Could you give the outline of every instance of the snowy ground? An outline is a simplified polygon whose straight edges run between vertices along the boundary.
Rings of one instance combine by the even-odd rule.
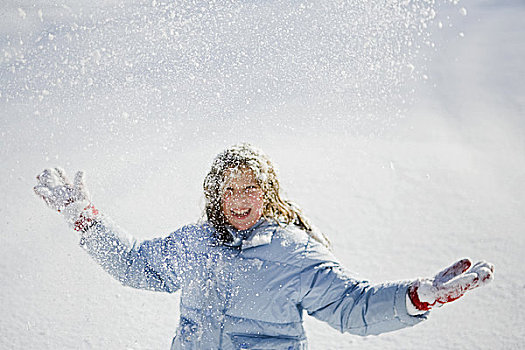
[[[168,349],[178,320],[178,296],[126,289],[110,278],[78,247],[78,237],[32,193],[36,175],[43,167],[60,165],[70,173],[83,168],[95,204],[134,235],[144,239],[165,234],[200,217],[203,204],[201,182],[214,155],[224,147],[245,140],[262,147],[279,166],[284,189],[331,238],[336,255],[357,276],[379,282],[430,275],[461,256],[488,260],[496,265],[495,283],[435,312],[428,321],[408,330],[365,338],[340,333],[313,319],[305,319],[311,349],[413,349],[428,348],[461,349],[520,349],[525,346],[524,313],[519,309],[525,289],[522,265],[525,248],[525,93],[523,61],[525,57],[525,4],[520,1],[465,1],[459,6],[444,6],[438,14],[444,20],[440,31],[436,20],[430,30],[438,48],[418,57],[412,50],[416,68],[426,66],[427,81],[403,81],[394,87],[413,101],[401,106],[403,118],[394,113],[399,100],[386,98],[379,92],[375,104],[385,103],[385,116],[359,118],[347,101],[364,103],[363,110],[372,108],[353,94],[332,90],[330,79],[341,89],[348,80],[336,80],[353,62],[321,64],[308,81],[294,65],[279,67],[261,51],[259,65],[248,71],[229,69],[228,62],[214,62],[227,82],[223,88],[212,73],[194,69],[199,65],[181,65],[178,77],[195,74],[197,82],[168,82],[169,66],[161,66],[150,82],[132,81],[144,67],[130,67],[106,53],[130,43],[125,28],[138,28],[117,18],[104,29],[81,34],[98,46],[87,55],[70,24],[89,25],[89,10],[96,17],[101,2],[74,2],[65,8],[44,0],[36,3],[9,1],[1,6],[0,111],[0,178],[0,241],[1,349]],[[371,84],[362,83],[363,93],[372,98],[374,89],[393,81],[389,71],[366,76]],[[304,59],[310,52],[291,40],[276,46],[284,55],[297,50]],[[232,90],[232,83],[246,84],[250,75],[262,80],[259,101],[255,82],[248,86],[254,93],[244,93],[242,85]],[[204,31],[184,48],[191,59],[191,47],[211,38]],[[79,74],[66,73],[70,86],[56,81],[67,67]],[[149,30],[130,36],[147,46]],[[290,10],[285,1],[267,2],[274,9]],[[312,59],[319,59],[330,46],[318,45]],[[133,14],[152,16],[135,3]],[[280,25],[278,20],[261,32],[269,34]],[[314,45],[313,33],[307,32],[301,39]],[[219,95],[207,95],[206,84],[214,87]],[[344,19],[327,16],[330,25]],[[317,106],[308,101],[316,96],[322,101]],[[265,73],[276,74],[276,85]],[[214,115],[211,108],[225,101]],[[131,48],[139,57],[141,45]],[[242,56],[221,55],[234,61]],[[235,45],[249,45],[251,38]],[[402,90],[416,89],[414,95]],[[304,85],[294,86],[295,78]]]

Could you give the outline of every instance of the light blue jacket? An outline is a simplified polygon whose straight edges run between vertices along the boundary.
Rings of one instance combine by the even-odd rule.
[[[208,224],[186,226],[163,238],[150,240],[139,243],[126,238],[105,219],[92,226],[84,235],[80,243],[105,270],[125,285],[137,288],[168,292],[182,289],[179,325],[171,349],[307,349],[307,344],[303,324],[303,310],[340,331],[361,335],[378,334],[414,325],[425,319],[427,315],[409,316],[406,307],[406,295],[409,281],[374,285],[351,278],[327,249],[294,225],[282,227],[273,222],[262,219],[250,229],[245,231],[229,230],[236,239],[229,245],[217,243],[215,230]]]

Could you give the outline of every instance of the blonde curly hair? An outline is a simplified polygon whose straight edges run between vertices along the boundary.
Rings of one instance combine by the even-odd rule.
[[[204,180],[203,186],[205,197],[205,213],[208,221],[219,232],[220,240],[226,242],[231,240],[230,234],[226,231],[227,220],[222,210],[222,190],[227,170],[246,168],[251,170],[257,183],[264,193],[263,197],[264,203],[262,216],[275,221],[279,224],[293,224],[301,228],[316,240],[329,248],[330,243],[326,236],[315,229],[296,204],[282,197],[275,167],[267,155],[259,149],[247,143],[243,143],[231,147],[218,154],[213,161],[211,168]]]

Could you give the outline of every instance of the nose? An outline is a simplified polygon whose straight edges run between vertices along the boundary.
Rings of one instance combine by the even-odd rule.
[[[244,193],[240,192],[238,192],[235,197],[235,200],[240,202],[244,202],[245,201],[247,197]]]
[[[235,203],[240,204],[244,204],[248,202],[249,196],[245,193],[241,191],[239,191],[233,194],[232,199]]]

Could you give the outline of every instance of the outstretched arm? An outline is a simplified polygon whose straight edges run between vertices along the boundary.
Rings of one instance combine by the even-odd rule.
[[[379,334],[414,325],[426,319],[428,311],[432,308],[457,299],[469,290],[488,283],[493,277],[494,267],[488,263],[480,262],[471,267],[471,261],[465,258],[445,269],[432,278],[379,284],[372,285],[366,281],[361,281],[351,278],[332,256],[323,251],[323,247],[311,241],[307,247],[305,263],[301,273],[300,286],[300,304],[311,315],[326,322],[340,331],[361,335]]]
[[[172,292],[178,289],[181,268],[173,254],[180,251],[179,242],[172,236],[162,239],[156,239],[139,243],[101,214],[90,201],[88,192],[84,184],[82,171],[77,172],[73,185],[69,182],[63,170],[59,168],[45,170],[37,176],[38,184],[34,188],[35,193],[41,197],[49,207],[57,211],[63,215],[70,227],[79,232],[81,236],[80,242],[83,248],[111,275],[125,285],[137,288],[168,292]]]

